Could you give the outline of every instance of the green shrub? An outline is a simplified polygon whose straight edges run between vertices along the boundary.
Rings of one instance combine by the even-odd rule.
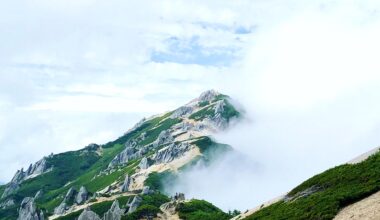
[[[190,119],[199,120],[197,121],[202,120],[208,117],[212,117],[215,113],[214,106],[216,105],[215,104],[211,105],[202,109],[197,111],[197,112],[194,113],[189,116]]]
[[[194,144],[199,148],[201,153],[202,153],[205,160],[207,162],[213,161],[220,156],[229,151],[233,149],[229,146],[229,145],[217,143],[213,141],[210,137],[202,137],[192,142]]]
[[[154,172],[150,173],[147,179],[145,180],[144,185],[150,187],[150,189],[154,190],[158,190],[162,192],[164,191],[165,186],[169,185],[174,183],[177,177],[176,176],[176,175],[169,171],[163,171],[165,172],[157,173],[159,172]]]
[[[232,118],[237,118],[241,115],[240,114],[235,108],[229,101],[225,100],[225,104],[223,112],[221,114],[222,117],[227,120],[228,123]]]
[[[0,219],[3,220],[12,220],[16,219],[18,215],[18,211],[16,206],[11,207],[6,209],[0,209]]]
[[[212,204],[206,201],[202,200],[200,200],[192,199],[191,201],[179,204],[176,210],[177,210],[180,218],[184,220],[226,220],[231,218],[232,216],[224,212]]]
[[[199,102],[198,106],[201,107],[203,107],[208,105],[211,103],[208,101],[202,101],[204,102]]]
[[[142,196],[142,201],[140,205],[149,205],[154,206],[159,208],[162,204],[169,202],[170,200],[167,196],[158,192],[156,193],[150,194]]]

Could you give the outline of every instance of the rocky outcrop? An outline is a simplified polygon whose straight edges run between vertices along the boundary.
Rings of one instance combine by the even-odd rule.
[[[44,157],[44,158],[40,160],[33,164],[30,164],[30,165],[26,171],[22,170],[24,169],[18,170],[12,179],[11,182],[16,183],[21,183],[23,180],[35,177],[47,171],[48,170],[46,157]]]
[[[77,192],[72,186],[68,191],[65,196],[64,201],[73,201],[75,197],[75,195]]]
[[[117,200],[115,200],[112,205],[110,209],[105,213],[102,220],[119,220],[121,219],[122,211],[119,206],[119,204]]]
[[[170,118],[176,118],[188,115],[192,113],[193,112],[193,108],[189,106],[183,106],[179,108],[174,111],[170,116]]]
[[[154,155],[152,159],[154,160],[156,164],[164,163],[168,163],[179,157],[183,156],[190,148],[191,147],[190,144],[181,142],[177,144],[173,143],[167,147],[159,151]]]
[[[125,192],[129,191],[129,187],[131,180],[129,176],[127,174],[125,178],[125,179],[121,187],[120,186],[120,190],[121,192]]]
[[[220,100],[222,101],[218,101],[215,105],[214,108],[215,114],[219,114],[218,113],[220,114],[224,112],[225,103],[224,100]]]
[[[160,206],[160,210],[164,213],[168,213],[170,215],[174,215],[176,212],[177,203],[176,201],[173,201],[165,203]]]
[[[66,204],[69,204],[75,201],[76,200],[76,196],[77,192],[73,187],[71,187],[66,194],[63,200],[59,206],[57,206],[54,210],[54,214],[60,215],[65,213],[69,208],[70,207]]]
[[[30,197],[25,197],[27,198],[24,198],[21,204],[19,211],[19,215],[17,220],[44,220],[44,216],[42,211],[38,211],[34,202],[34,199]]]
[[[221,94],[214,90],[209,90],[204,92],[199,96],[198,101],[199,102],[212,101],[219,95]]]
[[[10,195],[14,193],[17,189],[18,191],[19,185],[18,183],[10,182],[5,189],[1,197],[1,199],[5,198]]]
[[[103,189],[99,191],[98,190],[95,194],[96,196],[100,196],[104,195],[109,194],[112,189],[113,188],[109,185],[110,186],[107,186]]]
[[[82,212],[78,218],[78,220],[101,220],[100,218],[95,212],[91,211],[89,207],[88,207],[86,208],[85,208],[83,212]]]
[[[9,199],[1,203],[0,204],[0,209],[5,209],[7,208],[15,205],[15,203],[13,199]]]
[[[185,199],[185,194],[183,193],[176,193],[173,198],[173,200],[178,201],[184,201]]]
[[[77,204],[81,204],[85,202],[88,198],[88,192],[84,186],[82,186],[79,191],[75,199],[75,201]]]
[[[47,170],[47,163],[46,158],[44,158],[39,161],[38,161],[34,164],[33,165],[31,164],[26,172],[27,176],[28,177],[35,176],[39,175],[43,173]]]
[[[151,193],[150,187],[148,186],[144,186],[141,193],[142,195],[146,195]]]
[[[131,213],[135,211],[141,203],[142,202],[142,198],[139,196],[135,196],[131,203],[127,205],[129,206],[128,213]]]
[[[128,208],[128,213],[132,213],[133,212],[138,208],[142,201],[142,198],[139,196],[135,196],[132,201],[132,202],[128,204],[129,210]]]
[[[67,202],[62,201],[64,202],[60,202],[62,203],[54,209],[54,214],[57,215],[61,215],[65,213],[69,208],[66,203]]]
[[[18,188],[20,183],[27,179],[29,179],[35,177],[48,171],[49,171],[48,167],[47,166],[47,159],[45,156],[44,158],[40,160],[35,163],[30,165],[26,171],[24,171],[23,167],[22,169],[17,171],[10,182],[7,187],[4,191],[1,197],[2,198],[4,198],[16,191]]]
[[[300,192],[299,192],[292,196],[285,196],[284,199],[285,202],[288,202],[298,200],[296,199],[307,197],[316,192],[322,190],[322,188],[314,185],[314,186],[308,188]]]
[[[139,166],[140,169],[145,169],[149,168],[150,164],[150,162],[148,158],[144,157],[143,157],[138,166]]]
[[[222,117],[224,116],[222,115],[225,110],[225,104],[224,100],[221,100],[216,103],[214,107],[214,116],[210,118],[212,123],[215,127],[223,129],[227,127],[228,126],[228,122],[226,118]]]
[[[186,132],[192,129],[193,127],[194,129],[194,125],[190,123],[186,122],[181,122],[183,123],[180,123],[173,127],[173,128],[182,132]]]
[[[125,149],[114,158],[110,163],[108,167],[110,168],[127,163],[130,160],[135,159],[141,156],[141,151],[136,150],[137,143],[134,141],[130,141],[125,144]]]
[[[160,131],[162,132],[158,135],[157,139],[153,142],[153,147],[155,147],[155,148],[161,145],[170,143],[174,141],[174,139],[169,130],[163,130],[165,131]]]
[[[22,167],[21,170],[17,170],[14,176],[11,181],[11,183],[18,183],[22,182],[25,179],[26,175],[26,171],[25,173]]]

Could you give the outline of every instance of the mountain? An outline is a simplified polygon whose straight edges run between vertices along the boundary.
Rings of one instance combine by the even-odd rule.
[[[211,135],[221,132],[242,119],[243,115],[233,103],[230,97],[211,90],[205,92],[187,104],[171,111],[142,120],[120,137],[103,145],[91,144],[79,150],[45,156],[25,169],[18,170],[10,182],[0,187],[0,220],[39,220],[47,219],[70,220],[132,220],[137,219],[188,220],[289,219],[314,219],[318,220],[331,219],[339,220],[346,219],[380,219],[380,153],[378,148],[363,154],[345,164],[332,168],[305,181],[286,194],[241,214],[237,211],[226,213],[207,201],[194,199],[189,200],[180,192],[173,195],[167,193],[166,189],[171,186],[179,178],[181,173],[186,172],[201,164],[206,166],[216,162],[219,157],[234,150],[230,146],[216,142]]]
[[[235,217],[234,220],[241,219],[251,220],[258,219],[331,219],[338,220],[349,219],[353,220],[370,219],[380,219],[380,152],[378,147],[373,150],[363,154],[345,164],[330,169],[307,180],[292,190],[284,196],[282,196],[247,212]]]
[[[184,172],[199,163],[210,164],[219,156],[233,149],[228,145],[217,143],[212,139],[212,134],[224,130],[232,123],[239,120],[242,115],[232,103],[231,98],[212,90],[203,93],[197,98],[173,111],[147,118],[142,120],[120,137],[103,145],[91,144],[80,150],[48,155],[26,168],[18,170],[10,182],[5,185],[0,186],[0,219],[41,220],[46,218],[51,219],[150,219],[154,217],[161,219],[230,219],[232,215],[225,213],[210,203],[202,200],[186,200],[184,194],[168,195],[164,194],[164,183],[169,183],[177,178],[178,173]]]

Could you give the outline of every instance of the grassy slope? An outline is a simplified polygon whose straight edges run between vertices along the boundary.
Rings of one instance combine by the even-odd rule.
[[[47,159],[48,164],[54,167],[53,170],[37,177],[29,180],[24,181],[20,186],[20,189],[11,197],[15,198],[16,203],[20,203],[24,197],[33,197],[37,191],[41,189],[45,192],[49,192],[53,190],[61,188],[65,184],[72,179],[82,175],[87,172],[94,163],[99,160],[100,157],[94,152],[66,152],[68,153],[59,154]],[[48,196],[46,193],[42,199],[45,200],[53,198]]]
[[[70,181],[72,182],[63,187],[47,192],[44,196],[39,202],[43,208],[47,209],[51,213],[55,207],[59,205],[62,201],[63,197],[69,189],[71,187],[78,189],[83,185],[92,193],[96,191],[109,182],[113,182],[113,178],[107,178],[107,176],[99,178],[91,179],[96,175],[102,170],[106,168],[111,160],[123,149],[123,145],[117,144],[111,148],[106,148],[104,149],[102,157],[92,166],[90,170],[82,175]],[[113,176],[111,177],[118,178]]]
[[[295,188],[288,194],[291,196],[313,186],[321,187],[321,190],[305,198],[300,198],[291,202],[279,202],[274,204],[255,213],[246,219],[257,219],[332,219],[338,212],[342,208],[366,197],[380,190],[380,153],[377,154],[358,164],[347,164],[335,167],[311,178]]]

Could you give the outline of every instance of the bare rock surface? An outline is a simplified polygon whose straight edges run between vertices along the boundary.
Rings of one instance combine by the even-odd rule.
[[[154,146],[155,148],[161,145],[166,144],[173,142],[174,139],[169,130],[163,130],[165,131],[161,131],[161,132],[156,140],[153,144],[153,148]]]
[[[29,197],[27,197],[23,199],[23,200],[20,207],[19,212],[18,220],[44,220],[44,216],[42,211],[38,211],[36,207],[36,205],[33,198]]]
[[[193,112],[193,108],[189,106],[183,106],[177,109],[171,114],[170,118],[176,118],[188,115],[192,113]]]
[[[183,156],[190,148],[190,144],[186,143],[177,143],[179,144],[172,143],[167,147],[159,151],[154,155],[152,159],[154,160],[156,164],[165,163],[166,163],[170,162],[179,157]]]
[[[101,220],[100,218],[95,212],[91,211],[89,207],[87,207],[80,215],[78,218],[78,220]]]
[[[117,200],[115,200],[112,205],[110,209],[104,214],[103,219],[104,220],[119,220],[121,219],[122,211],[120,208],[119,203]]]
[[[65,202],[63,202],[65,201],[61,202],[61,204],[54,209],[54,214],[57,215],[61,215],[65,213],[68,209],[69,208]]]
[[[87,189],[83,186],[82,186],[79,191],[75,199],[75,201],[77,204],[81,204],[85,202],[88,198],[88,193]]]
[[[121,193],[122,192],[125,192],[129,190],[129,186],[131,182],[131,179],[127,174],[122,185],[120,188]]]
[[[139,196],[135,196],[132,201],[129,205],[129,208],[128,213],[131,213],[136,210],[142,201],[142,198]]]

